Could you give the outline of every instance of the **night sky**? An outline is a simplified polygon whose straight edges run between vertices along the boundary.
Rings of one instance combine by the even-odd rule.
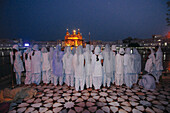
[[[74,29],[80,28],[80,32],[81,32],[83,36],[88,42],[88,33],[91,32],[91,38],[94,40],[112,41],[124,39],[128,37],[139,38],[151,38],[153,34],[159,34],[164,35],[170,30],[167,26],[166,20],[167,6],[166,2],[169,0],[0,0],[0,38],[21,38],[24,40],[55,40],[59,39],[63,40],[68,27],[70,33]]]

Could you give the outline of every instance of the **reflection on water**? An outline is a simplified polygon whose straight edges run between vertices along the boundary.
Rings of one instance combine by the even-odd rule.
[[[10,51],[0,51],[0,74],[1,72],[0,77],[9,75],[10,73],[11,75],[11,70],[10,59],[9,55]],[[163,63],[164,71],[162,72],[166,73],[170,73],[170,50],[163,50]],[[144,50],[139,50],[140,55],[141,53],[142,61],[142,70],[144,69],[148,54],[149,54],[148,51]]]

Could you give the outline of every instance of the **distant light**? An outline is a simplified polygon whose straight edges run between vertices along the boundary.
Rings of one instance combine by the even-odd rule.
[[[167,42],[166,41],[164,45],[167,46]]]
[[[25,43],[24,45],[25,47],[29,47],[29,43]]]
[[[133,50],[131,50],[130,52],[132,55],[133,51]]]

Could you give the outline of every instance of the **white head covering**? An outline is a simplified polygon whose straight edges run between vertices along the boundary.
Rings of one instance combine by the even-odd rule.
[[[92,44],[91,47],[91,51],[94,50],[94,46]]]
[[[160,45],[157,51],[157,52],[161,52],[162,54],[162,52]]]
[[[99,46],[96,46],[94,52],[96,55],[99,55],[101,51]]]
[[[53,52],[54,50],[54,48],[52,47],[50,47],[50,52]]]
[[[126,48],[125,50],[125,54],[130,54],[131,49],[130,48]]]
[[[121,48],[120,47],[119,54],[124,54],[125,52],[123,48]]]
[[[47,53],[48,52],[46,48],[47,47],[42,47],[41,52],[43,53]]]
[[[33,46],[33,50],[38,51],[38,45],[37,44]]]
[[[154,50],[152,48],[148,48],[151,50],[151,54],[155,54]]]
[[[19,48],[17,44],[15,44],[14,46],[13,44],[13,49],[19,50]]]
[[[110,52],[110,48],[109,44],[106,44],[105,47],[104,51],[106,52]]]
[[[88,43],[86,46],[86,52],[91,52],[90,45]]]
[[[112,50],[116,50],[116,45],[112,45],[111,49],[112,47]]]
[[[139,53],[136,48],[133,48],[133,54],[139,55]]]
[[[26,51],[26,53],[30,53],[31,52],[31,48],[29,46]]]

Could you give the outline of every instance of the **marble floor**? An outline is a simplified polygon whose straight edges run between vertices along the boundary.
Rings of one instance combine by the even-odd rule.
[[[35,86],[38,92],[36,96],[31,99],[27,100],[19,100],[15,103],[11,103],[10,111],[8,112],[13,113],[23,113],[21,112],[28,113],[36,113],[41,112],[50,113],[54,112],[67,113],[73,113],[77,112],[84,113],[113,113],[111,112],[118,113],[125,113],[129,112],[134,113],[141,113],[145,112],[152,113],[157,113],[170,112],[170,81],[168,80],[161,83],[162,84],[157,86],[156,90],[152,91],[148,91],[138,86],[134,87],[135,88],[130,89],[125,86],[119,87],[112,85],[108,88],[102,88],[98,91],[93,89],[86,89],[82,91],[77,91],[76,92],[74,87],[68,87],[67,85],[59,86],[53,86],[52,84],[46,85],[48,86],[43,85]],[[26,86],[29,87],[31,86]]]

